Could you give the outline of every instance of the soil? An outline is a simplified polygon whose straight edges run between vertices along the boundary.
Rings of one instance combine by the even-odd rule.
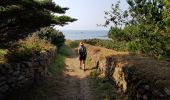
[[[65,65],[64,69],[60,70],[54,75],[49,73],[49,75],[47,79],[44,84],[43,82],[37,85],[34,84],[31,88],[32,89],[22,89],[17,92],[12,93],[12,95],[6,100],[97,100],[95,96],[95,90],[92,83],[93,83],[92,79],[90,77],[90,71],[92,70],[83,71],[85,70],[80,69],[79,60],[76,52],[73,48],[71,51],[71,55],[70,53],[69,56],[65,56]]]
[[[74,52],[71,57],[67,57],[65,60],[66,66],[66,68],[61,76],[57,76],[61,79],[57,79],[59,80],[57,83],[59,89],[56,90],[60,92],[58,93],[57,93],[56,97],[52,97],[54,98],[49,100],[96,100],[96,98],[93,90],[91,84],[92,86],[91,81],[93,81],[89,78],[90,72],[89,70],[84,72],[80,67],[78,58],[75,52]]]

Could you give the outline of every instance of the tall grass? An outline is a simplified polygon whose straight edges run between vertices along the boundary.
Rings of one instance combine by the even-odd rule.
[[[104,48],[112,49],[118,51],[128,51],[128,45],[125,41],[119,42],[115,40],[108,40],[94,39],[90,39],[86,40],[83,40],[84,42],[92,45],[97,46],[106,47]]]
[[[6,55],[7,54],[7,50],[3,49],[0,49],[0,63],[2,63],[6,62],[5,54]]]

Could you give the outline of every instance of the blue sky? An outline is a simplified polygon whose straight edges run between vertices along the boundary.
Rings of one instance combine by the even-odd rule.
[[[71,8],[64,14],[78,19],[78,21],[71,23],[68,25],[66,25],[63,27],[56,26],[56,28],[63,30],[107,30],[110,28],[106,28],[97,26],[97,24],[104,24],[105,21],[104,16],[105,16],[104,11],[107,11],[111,9],[111,4],[115,3],[119,0],[53,0],[55,3],[63,7],[67,7]],[[127,9],[128,5],[127,6],[126,0],[121,0],[121,8],[123,9]]]

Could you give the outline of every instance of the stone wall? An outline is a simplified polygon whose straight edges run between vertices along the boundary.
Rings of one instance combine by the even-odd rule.
[[[47,52],[38,54],[31,60],[18,63],[10,63],[0,64],[0,98],[2,98],[14,91],[20,88],[24,87],[29,86],[35,82],[39,81],[45,78],[47,74],[47,69],[50,64],[51,64],[52,60],[56,54],[56,50],[52,50]]]
[[[165,80],[166,80],[166,77],[160,75],[156,76],[150,77],[151,73],[156,73],[156,69],[153,69],[145,73],[145,66],[148,67],[154,67],[156,62],[155,61],[151,62],[150,63],[148,59],[140,58],[140,59],[136,56],[129,56],[129,54],[122,54],[126,56],[123,56],[113,51],[105,49],[98,47],[97,48],[92,46],[93,47],[88,46],[88,56],[92,66],[93,66],[97,67],[97,71],[100,75],[100,77],[108,78],[110,80],[116,84],[116,85],[123,93],[128,95],[128,99],[131,100],[170,100],[170,91],[167,87],[168,85],[163,86],[160,83],[156,84],[158,80],[156,79]],[[165,63],[163,61],[163,63],[159,63],[160,66],[165,68],[165,64],[166,64],[167,68],[170,64],[169,63]],[[111,56],[109,52],[113,52],[113,54]],[[166,72],[162,72],[162,73],[166,74]],[[160,65],[162,65],[164,64],[164,66],[162,66]],[[160,70],[161,72],[161,67]],[[152,74],[155,75],[157,74]]]

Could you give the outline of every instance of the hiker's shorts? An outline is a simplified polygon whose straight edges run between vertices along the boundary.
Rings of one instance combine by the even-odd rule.
[[[82,60],[85,61],[86,60],[86,56],[81,56],[80,54],[79,59],[81,62]]]

